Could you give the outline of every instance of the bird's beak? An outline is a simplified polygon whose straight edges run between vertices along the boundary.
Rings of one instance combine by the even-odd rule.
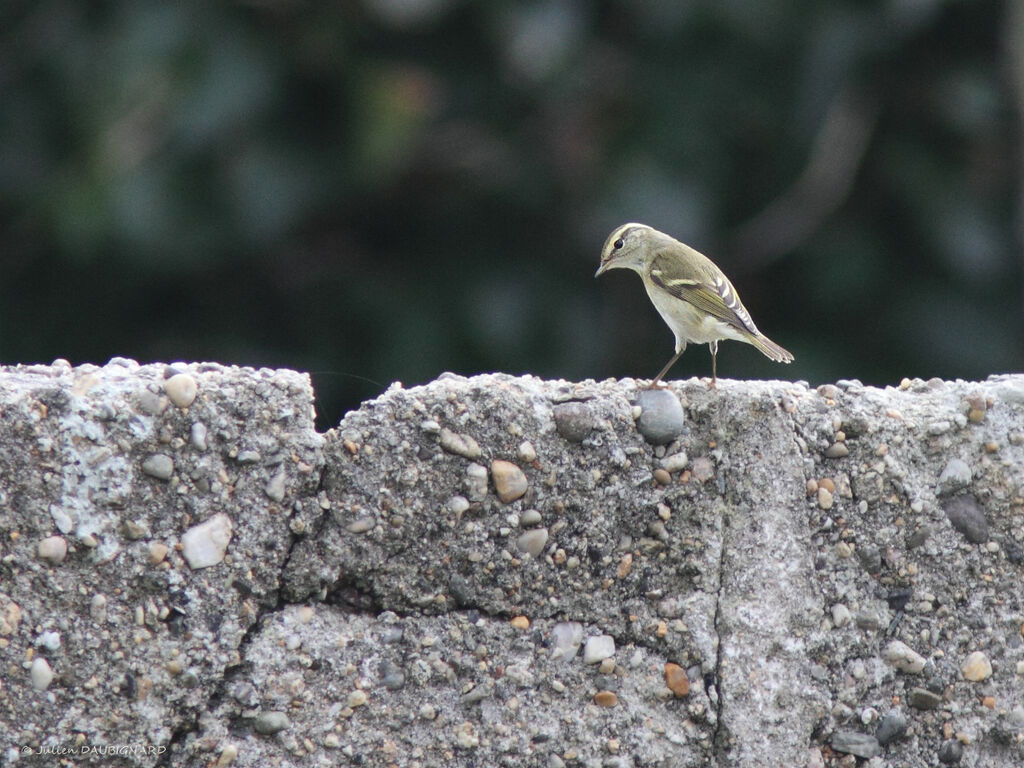
[[[602,262],[596,272],[594,276],[597,277],[604,273],[609,266],[609,262]]]

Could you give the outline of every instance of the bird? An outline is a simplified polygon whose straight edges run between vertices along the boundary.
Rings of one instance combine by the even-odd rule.
[[[773,361],[787,363],[794,361],[793,355],[759,331],[728,278],[708,257],[670,236],[644,224],[627,222],[613,230],[604,244],[595,278],[612,269],[631,269],[639,274],[651,301],[675,336],[675,354],[648,386],[655,389],[684,351],[688,343],[709,344],[712,360],[712,389],[717,385],[716,363],[718,341],[725,339],[741,341],[752,345]]]

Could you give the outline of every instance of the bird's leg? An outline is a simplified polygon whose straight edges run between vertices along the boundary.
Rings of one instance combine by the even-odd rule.
[[[677,352],[657,375],[651,383],[648,388],[653,389],[657,387],[662,378],[679,358],[685,349],[685,347]]]
[[[717,389],[716,382],[717,381],[716,374],[716,364],[718,341],[716,340],[709,343],[712,359],[712,377],[711,388]]]

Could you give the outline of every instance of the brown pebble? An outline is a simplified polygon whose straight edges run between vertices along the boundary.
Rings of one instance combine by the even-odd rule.
[[[810,497],[816,495],[818,488],[818,481],[812,478],[807,481],[806,486],[807,496]]]
[[[494,460],[491,464],[491,473],[497,495],[500,501],[508,503],[522,497],[528,489],[528,481],[522,470],[516,465],[511,462],[502,460]]]
[[[662,468],[654,469],[653,476],[655,481],[662,486],[668,485],[671,481],[671,477],[669,472]]]
[[[688,695],[690,691],[690,686],[688,678],[684,669],[675,663],[666,663],[664,667],[665,678],[667,687],[678,697],[684,697]]]
[[[530,625],[530,622],[528,618],[524,616],[516,616],[509,621],[510,625],[514,628],[522,630],[528,629]]]
[[[981,702],[983,706],[989,709],[995,709],[996,699],[992,696],[985,696]]]
[[[994,453],[998,452],[999,448],[998,443],[990,441],[986,442],[984,448],[987,453]]]
[[[818,484],[819,488],[824,488],[830,493],[834,493],[836,489],[835,482],[830,478],[826,477],[819,479]]]
[[[819,507],[824,510],[828,510],[832,508],[834,502],[833,495],[828,489],[823,486],[820,486],[817,494],[817,499]]]
[[[596,693],[594,697],[594,703],[602,707],[610,708],[616,706],[618,702],[617,696],[613,691],[603,690]]]
[[[626,553],[620,560],[617,571],[617,578],[622,579],[629,575],[633,562],[633,555],[630,553]]]
[[[844,442],[836,442],[823,452],[826,458],[841,458],[846,457],[849,453],[849,449]]]

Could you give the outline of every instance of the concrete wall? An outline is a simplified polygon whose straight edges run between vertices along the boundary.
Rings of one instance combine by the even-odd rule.
[[[984,382],[907,381],[895,388],[777,382],[676,382],[671,392],[643,392],[633,380],[578,383],[502,375],[444,376],[420,388],[393,387],[322,436],[313,428],[313,392],[304,374],[206,364],[163,366],[116,360],[104,367],[36,366],[0,370],[0,762],[165,766],[219,765],[580,766],[1011,766],[1024,764],[1024,377],[994,377]]]

